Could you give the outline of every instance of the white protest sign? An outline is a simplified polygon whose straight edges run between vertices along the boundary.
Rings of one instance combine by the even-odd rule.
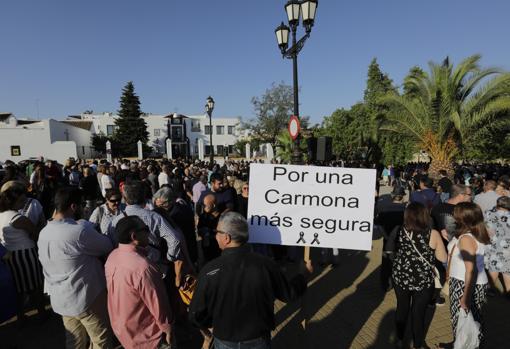
[[[283,245],[290,245],[365,250],[371,250],[375,194],[376,173],[375,169],[367,169],[288,165],[250,164],[250,186],[248,216],[250,242]]]

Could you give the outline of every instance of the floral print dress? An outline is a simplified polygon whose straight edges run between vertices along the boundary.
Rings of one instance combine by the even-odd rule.
[[[489,272],[496,272],[510,274],[510,212],[508,211],[494,209],[486,212],[486,221],[488,229],[495,234],[491,237],[491,244],[486,246],[485,253],[485,265]]]
[[[419,232],[407,232],[402,228],[397,235],[397,251],[393,262],[392,277],[394,284],[405,290],[412,291],[420,291],[432,287],[434,283],[434,272],[430,265],[434,265],[435,257],[434,251],[429,245],[431,231]],[[413,246],[413,242],[416,248],[421,253],[422,259]]]

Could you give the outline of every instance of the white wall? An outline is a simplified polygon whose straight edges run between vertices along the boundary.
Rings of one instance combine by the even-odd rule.
[[[213,115],[212,119],[213,133],[213,144],[216,155],[218,145],[225,146],[234,145],[239,138],[243,136],[240,128],[241,122],[241,118],[220,118]],[[165,153],[165,142],[167,135],[167,120],[164,115],[156,114],[148,114],[143,116],[146,123],[149,136],[148,145],[155,148],[159,146],[159,152]],[[198,146],[198,139],[203,139],[204,145],[209,145],[210,136],[205,134],[205,126],[210,124],[207,114],[200,115],[188,116],[186,123],[187,136],[190,141],[190,147],[191,155],[198,155],[197,144]],[[82,120],[89,120],[93,121],[93,133],[97,133],[101,132],[107,136],[107,125],[114,125],[114,122],[118,115],[110,113],[104,113],[100,114],[81,114]],[[200,122],[200,131],[193,131],[192,126],[192,122]],[[218,136],[216,126],[224,126],[224,133]],[[228,126],[233,126],[235,127],[233,136],[228,134]]]
[[[50,120],[43,120],[43,121],[28,125],[8,128],[0,128],[0,158],[2,161],[9,160],[16,162],[27,159],[31,157],[43,157],[46,159],[56,160],[62,163],[70,157],[77,158],[76,145],[74,142],[51,142],[50,133]],[[11,146],[20,146],[21,156],[11,156]]]
[[[86,159],[92,158],[95,154],[91,146],[91,138],[92,134],[90,131],[68,124],[63,123],[49,118],[50,141],[53,143],[59,141],[66,142],[71,141],[75,143],[77,157]]]
[[[213,114],[212,121],[212,127],[213,131],[212,135],[212,139],[215,155],[220,156],[224,154],[217,154],[217,146],[220,145],[225,146],[234,145],[240,136],[240,130],[241,122],[240,118],[215,118]],[[210,144],[210,135],[205,133],[205,126],[209,126],[209,117],[205,115],[198,116],[191,116],[188,120],[189,124],[187,125],[188,133],[190,140],[191,151],[192,155],[199,155],[194,153],[195,145],[198,145],[198,139],[203,139],[204,143],[204,147]],[[193,132],[191,125],[193,121],[200,121],[200,131]],[[224,126],[224,132],[222,135],[218,135],[216,126]],[[229,136],[228,132],[228,126],[234,126],[234,134]]]

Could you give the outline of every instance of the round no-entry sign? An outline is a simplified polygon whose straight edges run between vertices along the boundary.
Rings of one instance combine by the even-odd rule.
[[[294,115],[293,114],[290,118],[288,125],[288,130],[291,138],[294,140],[298,137],[300,130],[300,123],[298,117]]]

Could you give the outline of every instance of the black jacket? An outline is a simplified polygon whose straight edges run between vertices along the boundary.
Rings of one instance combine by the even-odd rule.
[[[249,244],[238,247],[225,249],[220,257],[216,258],[205,266],[200,273],[197,286],[190,306],[189,315],[190,321],[200,328],[208,328],[213,327],[214,336],[222,340],[236,342],[244,341],[270,335],[270,331],[275,328],[274,311],[274,304],[275,298],[287,302],[302,295],[306,289],[306,282],[303,275],[298,275],[289,282],[276,263],[267,257],[251,252]]]

